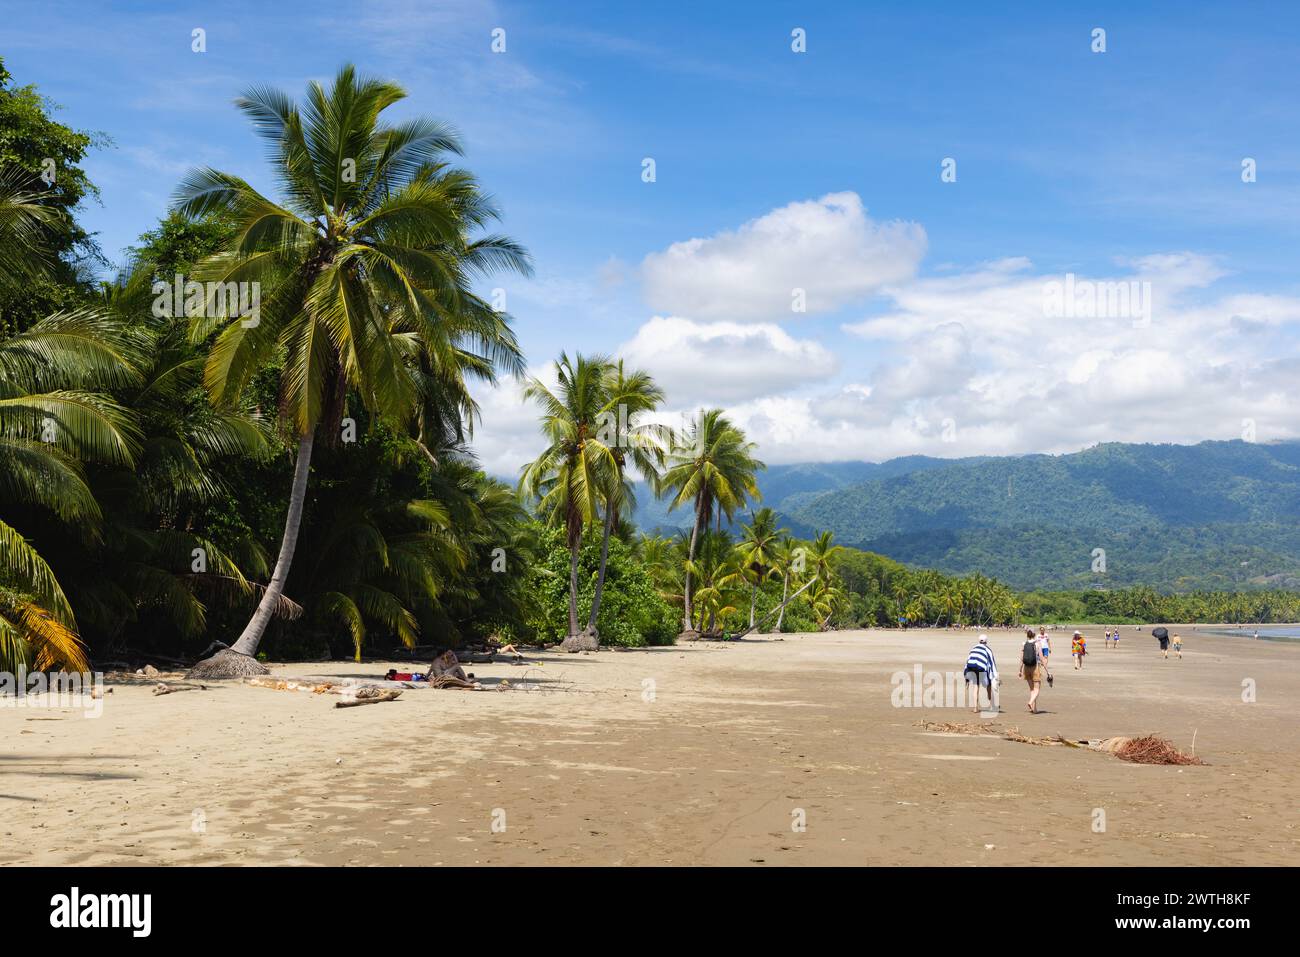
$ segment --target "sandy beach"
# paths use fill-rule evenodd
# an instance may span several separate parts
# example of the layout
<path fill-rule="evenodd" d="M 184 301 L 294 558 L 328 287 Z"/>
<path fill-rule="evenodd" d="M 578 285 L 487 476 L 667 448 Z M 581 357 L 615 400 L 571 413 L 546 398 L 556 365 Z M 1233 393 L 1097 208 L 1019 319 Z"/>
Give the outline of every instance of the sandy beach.
<path fill-rule="evenodd" d="M 1092 626 L 1086 668 L 1073 671 L 1066 634 L 1054 633 L 1056 687 L 1043 690 L 1040 716 L 1026 713 L 1024 684 L 1015 678 L 1020 632 L 990 633 L 1003 678 L 999 725 L 1033 735 L 1088 739 L 1156 732 L 1208 761 L 1207 767 L 1140 766 L 1094 751 L 928 732 L 917 723 L 983 721 L 960 707 L 894 707 L 894 673 L 960 671 L 973 631 L 857 631 L 581 655 L 540 653 L 527 665 L 469 665 L 486 687 L 482 692 L 411 690 L 392 703 L 335 710 L 335 697 L 233 685 L 155 697 L 148 683 L 115 685 L 95 720 L 74 708 L 0 708 L 0 864 L 713 865 L 1295 864 L 1300 858 L 1300 727 L 1293 704 L 1300 695 L 1300 645 L 1205 636 L 1185 628 L 1184 660 L 1161 660 L 1154 639 L 1127 629 L 1121 650 L 1104 649 L 1100 629 Z M 274 665 L 275 674 L 374 677 L 399 664 Z M 1254 681 L 1256 701 L 1243 702 L 1243 681 Z"/>

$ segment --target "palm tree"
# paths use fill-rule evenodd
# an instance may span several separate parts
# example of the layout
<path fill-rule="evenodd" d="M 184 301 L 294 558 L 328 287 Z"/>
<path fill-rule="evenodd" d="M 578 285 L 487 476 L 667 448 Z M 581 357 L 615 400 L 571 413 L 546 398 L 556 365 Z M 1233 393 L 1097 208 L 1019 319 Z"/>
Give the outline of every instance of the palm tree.
<path fill-rule="evenodd" d="M 137 342 L 106 314 L 93 308 L 50 315 L 22 333 L 0 340 L 0 500 L 56 516 L 62 523 L 75 523 L 92 542 L 99 537 L 102 515 L 81 467 L 85 460 L 132 467 L 141 438 L 128 412 L 105 394 L 107 390 L 139 381 Z M 0 518 L 0 664 L 9 669 L 33 661 L 43 669 L 62 663 L 81 672 L 88 668 L 70 603 L 48 563 L 14 526 Z"/>
<path fill-rule="evenodd" d="M 684 585 L 683 634 L 692 631 L 691 580 L 690 562 L 694 561 L 699 535 L 707 527 L 716 507 L 719 525 L 724 512 L 730 520 L 736 510 L 761 497 L 755 479 L 755 473 L 766 467 L 754 457 L 755 446 L 747 441 L 743 432 L 731 423 L 720 409 L 708 409 L 700 412 L 670 454 L 670 463 L 661 480 L 661 488 L 676 492 L 669 506 L 670 511 L 688 502 L 692 504 L 694 512 Z"/>
<path fill-rule="evenodd" d="M 537 502 L 538 512 L 549 521 L 563 525 L 570 554 L 569 595 L 569 632 L 561 647 L 570 652 L 598 648 L 598 637 L 579 632 L 578 605 L 578 569 L 583 530 L 598 517 L 602 492 L 607 492 L 617 470 L 612 439 L 602 429 L 601 413 L 605 410 L 611 364 L 604 356 L 570 358 L 563 352 L 554 365 L 558 388 L 554 392 L 536 377 L 524 389 L 525 399 L 539 402 L 543 408 L 542 429 L 548 444 L 539 457 L 524 468 L 519 488 L 526 497 Z"/>
<path fill-rule="evenodd" d="M 66 221 L 58 209 L 44 204 L 41 200 L 39 181 L 27 171 L 15 166 L 0 167 L 0 251 L 0 290 L 10 288 L 44 272 L 51 263 L 47 241 L 52 231 Z"/>
<path fill-rule="evenodd" d="M 754 628 L 757 595 L 759 586 L 774 570 L 780 540 L 785 531 L 776 527 L 776 514 L 771 508 L 765 507 L 752 515 L 751 524 L 743 526 L 742 538 L 737 547 L 738 556 L 751 584 L 749 627 Z"/>
<path fill-rule="evenodd" d="M 782 595 L 775 630 L 781 633 L 792 576 L 796 578 L 802 570 L 802 559 L 804 552 L 789 535 L 783 534 L 773 548 L 773 564 L 782 576 Z"/>
<path fill-rule="evenodd" d="M 700 539 L 700 548 L 696 558 L 687 562 L 686 569 L 697 577 L 699 584 L 697 603 L 699 610 L 699 632 L 713 635 L 719 618 L 733 613 L 737 610 L 731 603 L 742 580 L 742 572 L 735 547 L 728 532 L 706 530 Z"/>
<path fill-rule="evenodd" d="M 264 671 L 253 658 L 283 590 L 294 556 L 317 431 L 334 441 L 351 393 L 378 417 L 422 426 L 430 405 L 444 409 L 464 404 L 455 396 L 441 403 L 435 400 L 470 374 L 487 375 L 494 366 L 521 373 L 523 360 L 505 319 L 467 289 L 474 276 L 499 267 L 528 272 L 527 254 L 510 240 L 497 236 L 471 237 L 498 216 L 468 173 L 448 168 L 442 158 L 461 149 L 449 128 L 422 117 L 387 126 L 379 116 L 406 95 L 397 84 L 358 77 L 351 65 L 342 68 L 328 91 L 313 81 L 302 109 L 278 90 L 250 89 L 236 102 L 268 144 L 284 202 L 275 203 L 238 177 L 208 168 L 192 171 L 178 187 L 176 211 L 191 217 L 223 215 L 236 225 L 230 247 L 204 260 L 194 271 L 199 281 L 260 283 L 260 314 L 238 316 L 228 301 L 195 321 L 191 334 L 197 342 L 215 335 L 203 377 L 215 405 L 234 404 L 259 368 L 281 361 L 280 415 L 297 448 L 282 542 L 270 580 L 256 611 L 233 647 L 201 665 L 196 673 L 217 676 Z"/>
<path fill-rule="evenodd" d="M 833 533 L 829 531 L 822 531 L 808 548 L 808 558 L 813 572 L 822 582 L 829 582 L 834 578 L 833 562 L 844 550 L 843 546 L 833 544 Z"/>
<path fill-rule="evenodd" d="M 588 634 L 597 636 L 597 621 L 606 574 L 610 536 L 619 518 L 620 510 L 632 511 L 636 504 L 626 473 L 629 463 L 656 492 L 659 478 L 658 468 L 664 461 L 664 444 L 661 439 L 662 430 L 655 425 L 637 423 L 634 417 L 654 410 L 664 399 L 664 393 L 647 373 L 640 371 L 626 372 L 621 359 L 607 371 L 606 401 L 599 417 L 607 434 L 610 423 L 615 428 L 611 448 L 613 469 L 609 476 L 608 487 L 604 490 L 605 516 L 600 560 L 587 629 Z"/>

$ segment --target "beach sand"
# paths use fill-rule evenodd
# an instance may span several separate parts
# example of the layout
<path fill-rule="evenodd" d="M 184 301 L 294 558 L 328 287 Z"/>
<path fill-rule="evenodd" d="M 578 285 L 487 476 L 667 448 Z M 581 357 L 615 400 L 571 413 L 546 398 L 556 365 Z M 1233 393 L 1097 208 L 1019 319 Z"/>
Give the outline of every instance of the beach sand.
<path fill-rule="evenodd" d="M 1293 864 L 1300 862 L 1300 645 L 1203 636 L 1184 626 L 1184 659 L 1160 659 L 1155 639 L 1126 627 L 1121 650 L 1106 650 L 1099 627 L 1091 626 L 1087 667 L 1076 673 L 1068 657 L 1068 632 L 1053 632 L 1055 688 L 1043 688 L 1041 715 L 1027 714 L 1025 685 L 1015 677 L 1020 632 L 990 632 L 1003 678 L 1000 724 L 1031 735 L 1086 739 L 1157 732 L 1209 762 L 1205 767 L 1138 766 L 1100 752 L 926 732 L 916 723 L 982 721 L 962 707 L 893 707 L 893 673 L 961 671 L 973 631 L 857 631 L 581 655 L 539 653 L 540 666 L 469 665 L 488 689 L 480 692 L 409 690 L 397 702 L 335 710 L 336 697 L 234 685 L 154 697 L 148 683 L 116 686 L 96 720 L 75 709 L 0 708 L 0 864 L 708 865 Z M 284 675 L 379 676 L 398 663 L 274 665 Z M 1255 682 L 1257 701 L 1242 702 L 1243 680 Z"/>

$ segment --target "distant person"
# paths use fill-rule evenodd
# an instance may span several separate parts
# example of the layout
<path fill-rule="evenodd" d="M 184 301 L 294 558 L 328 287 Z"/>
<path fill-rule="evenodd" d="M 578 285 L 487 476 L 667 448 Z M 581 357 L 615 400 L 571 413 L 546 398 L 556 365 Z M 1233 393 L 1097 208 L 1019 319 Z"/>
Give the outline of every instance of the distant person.
<path fill-rule="evenodd" d="M 1040 626 L 1039 633 L 1036 640 L 1038 641 L 1040 654 L 1045 663 L 1050 658 L 1051 650 L 1050 637 L 1047 635 L 1045 626 Z"/>
<path fill-rule="evenodd" d="M 972 712 L 979 713 L 979 690 L 981 685 L 987 690 L 990 711 L 1001 710 L 995 705 L 994 694 L 999 683 L 995 659 L 988 642 L 987 634 L 980 634 L 977 642 L 968 654 L 964 674 L 966 683 L 975 685 L 974 707 Z"/>
<path fill-rule="evenodd" d="M 1120 627 L 1115 625 L 1112 638 L 1113 643 L 1113 647 L 1117 649 L 1119 647 L 1120 635 Z"/>
<path fill-rule="evenodd" d="M 1253 636 L 1254 640 L 1258 640 L 1259 638 L 1259 634 L 1258 629 L 1256 629 Z"/>
<path fill-rule="evenodd" d="M 1157 637 L 1163 658 L 1167 660 L 1169 648 L 1169 638 L 1167 632 Z"/>
<path fill-rule="evenodd" d="M 1018 675 L 1026 681 L 1029 689 L 1028 711 L 1037 714 L 1036 702 L 1040 692 L 1042 679 L 1047 673 L 1047 664 L 1041 655 L 1041 646 L 1032 628 L 1026 628 L 1026 641 L 1022 647 L 1021 662 Z"/>
<path fill-rule="evenodd" d="M 1080 631 L 1076 630 L 1072 638 L 1071 647 L 1071 653 L 1074 659 L 1075 665 L 1075 670 L 1080 670 L 1083 666 L 1083 660 L 1086 655 L 1086 640 Z"/>
<path fill-rule="evenodd" d="M 1111 645 L 1111 631 L 1108 625 L 1104 635 L 1105 646 L 1108 650 Z"/>
<path fill-rule="evenodd" d="M 1175 633 L 1172 637 L 1172 643 L 1173 649 L 1179 659 L 1182 660 L 1182 640 L 1179 634 Z"/>

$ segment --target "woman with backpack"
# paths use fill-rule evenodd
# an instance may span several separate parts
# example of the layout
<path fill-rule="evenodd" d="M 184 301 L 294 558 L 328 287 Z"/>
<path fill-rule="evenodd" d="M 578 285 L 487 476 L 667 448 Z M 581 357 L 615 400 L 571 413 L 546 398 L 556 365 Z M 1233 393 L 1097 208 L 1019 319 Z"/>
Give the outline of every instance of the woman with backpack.
<path fill-rule="evenodd" d="M 1030 691 L 1027 709 L 1032 713 L 1037 713 L 1036 702 L 1041 689 L 1041 681 L 1047 675 L 1047 664 L 1041 652 L 1041 647 L 1032 628 L 1027 628 L 1025 641 L 1022 650 L 1019 676 L 1025 679 Z"/>

